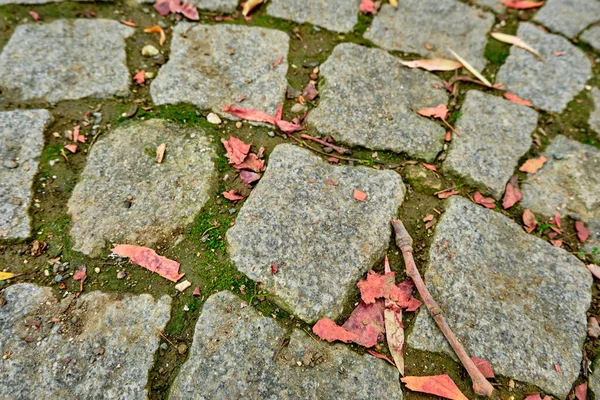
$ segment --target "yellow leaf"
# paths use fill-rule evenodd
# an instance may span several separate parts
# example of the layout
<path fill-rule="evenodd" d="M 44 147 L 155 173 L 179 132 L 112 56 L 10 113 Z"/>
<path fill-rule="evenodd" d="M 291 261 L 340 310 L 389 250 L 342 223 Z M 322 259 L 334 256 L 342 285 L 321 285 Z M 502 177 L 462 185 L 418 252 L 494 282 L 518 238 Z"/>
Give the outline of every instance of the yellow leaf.
<path fill-rule="evenodd" d="M 0 281 L 2 281 L 13 278 L 14 277 L 14 273 L 6 272 L 0 272 Z"/>
<path fill-rule="evenodd" d="M 261 1 L 263 0 L 247 0 L 244 5 L 242 10 L 242 14 L 245 16 L 246 16 L 256 7 L 263 2 Z"/>
<path fill-rule="evenodd" d="M 166 39 L 166 36 L 161 26 L 156 25 L 149 28 L 144 29 L 144 32 L 149 33 L 159 33 L 160 35 L 160 37 L 159 42 L 161 46 L 163 45 Z"/>
<path fill-rule="evenodd" d="M 492 87 L 492 84 L 481 74 L 470 64 L 456 53 L 452 49 L 448 48 L 448 51 L 452 53 L 452 54 L 463 66 L 483 83 L 488 87 Z"/>
<path fill-rule="evenodd" d="M 523 41 L 523 40 L 516 36 L 495 32 L 489 34 L 495 39 L 499 41 L 517 46 L 526 50 L 537 56 L 539 58 L 543 60 L 543 56 L 536 50 Z"/>
<path fill-rule="evenodd" d="M 398 5 L 398 1 L 396 0 L 389 0 L 389 4 L 394 7 L 397 7 Z"/>
<path fill-rule="evenodd" d="M 450 71 L 458 69 L 463 66 L 459 62 L 452 60 L 435 58 L 433 59 L 426 59 L 411 61 L 401 61 L 401 64 L 410 68 L 422 68 L 428 71 Z"/>

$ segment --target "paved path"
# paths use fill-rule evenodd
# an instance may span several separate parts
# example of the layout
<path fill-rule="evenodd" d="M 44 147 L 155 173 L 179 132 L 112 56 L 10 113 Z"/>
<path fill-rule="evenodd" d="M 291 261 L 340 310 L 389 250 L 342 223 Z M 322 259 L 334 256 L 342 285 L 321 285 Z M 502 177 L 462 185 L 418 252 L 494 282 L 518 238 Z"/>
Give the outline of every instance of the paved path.
<path fill-rule="evenodd" d="M 473 356 L 488 360 L 496 373 L 494 398 L 520 399 L 537 391 L 563 400 L 582 381 L 600 395 L 599 335 L 587 326 L 600 314 L 596 280 L 585 266 L 600 262 L 600 8 L 599 0 L 547 0 L 543 7 L 525 11 L 510 9 L 497 0 L 401 0 L 396 8 L 386 2 L 373 16 L 361 13 L 358 0 L 272 0 L 245 17 L 235 0 L 196 0 L 199 22 L 177 15 L 160 16 L 151 4 L 77 3 L 67 6 L 36 0 L 0 0 L 0 199 L 0 270 L 18 275 L 0 282 L 0 399 L 189 399 L 309 399 L 396 399 L 417 397 L 398 381 L 398 370 L 357 346 L 319 342 L 309 329 L 322 316 L 342 324 L 359 301 L 356 285 L 372 269 L 380 272 L 387 253 L 399 278 L 404 276 L 401 256 L 392 239 L 391 220 L 401 218 L 415 239 L 415 258 L 427 284 L 462 343 Z M 407 375 L 449 374 L 468 398 L 474 398 L 469 378 L 425 309 L 405 313 Z M 110 253 L 116 244 L 142 245 L 178 262 L 192 287 L 181 290 L 173 283 Z M 450 47 L 499 88 L 484 87 L 466 70 L 434 72 L 406 67 L 406 61 L 428 58 L 453 58 Z M 516 35 L 542 55 L 491 39 L 490 31 Z M 450 109 L 444 120 L 424 117 L 416 111 L 442 105 Z M 286 134 L 281 130 L 298 124 L 304 131 Z M 527 159 L 540 162 L 534 170 L 522 168 Z M 533 213 L 536 225 L 523 224 L 526 212 Z M 231 113 L 238 106 L 249 110 L 240 118 Z M 384 340 L 374 350 L 389 354 Z"/>

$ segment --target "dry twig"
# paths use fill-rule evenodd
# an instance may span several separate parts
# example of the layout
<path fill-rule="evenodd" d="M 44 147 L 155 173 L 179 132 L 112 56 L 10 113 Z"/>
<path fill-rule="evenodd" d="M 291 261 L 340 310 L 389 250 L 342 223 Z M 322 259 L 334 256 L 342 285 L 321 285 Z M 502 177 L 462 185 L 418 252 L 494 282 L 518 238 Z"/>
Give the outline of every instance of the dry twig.
<path fill-rule="evenodd" d="M 331 148 L 335 151 L 340 154 L 346 155 L 350 155 L 351 151 L 348 149 L 338 146 L 332 144 L 318 138 L 316 138 L 306 134 L 300 134 L 301 138 L 313 141 L 324 146 L 326 146 Z"/>

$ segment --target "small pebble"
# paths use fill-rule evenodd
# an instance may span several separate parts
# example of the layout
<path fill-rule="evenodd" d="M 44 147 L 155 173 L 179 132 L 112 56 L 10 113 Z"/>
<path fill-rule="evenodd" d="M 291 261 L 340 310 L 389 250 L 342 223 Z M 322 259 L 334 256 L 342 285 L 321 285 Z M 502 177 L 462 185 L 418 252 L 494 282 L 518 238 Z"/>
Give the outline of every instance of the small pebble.
<path fill-rule="evenodd" d="M 213 114 L 212 112 L 207 115 L 207 119 L 209 123 L 217 125 L 222 123 L 222 121 L 220 117 L 214 113 Z"/>
<path fill-rule="evenodd" d="M 322 148 L 323 152 L 328 153 L 328 154 L 333 152 L 333 149 L 331 147 L 325 146 Z"/>
<path fill-rule="evenodd" d="M 78 322 L 78 318 L 76 317 L 72 317 L 71 319 L 71 323 L 74 324 L 76 324 Z"/>
<path fill-rule="evenodd" d="M 48 270 L 44 270 L 44 274 L 45 276 L 49 276 L 50 275 L 50 271 Z"/>
<path fill-rule="evenodd" d="M 13 160 L 7 160 L 5 161 L 4 162 L 4 167 L 8 168 L 9 169 L 13 169 L 18 167 L 18 164 Z"/>
<path fill-rule="evenodd" d="M 293 105 L 291 109 L 291 112 L 296 113 L 301 113 L 305 111 L 306 109 L 306 107 L 299 103 L 297 103 Z"/>
<path fill-rule="evenodd" d="M 241 121 L 237 121 L 235 124 L 236 128 L 240 128 L 242 127 L 242 123 Z"/>
<path fill-rule="evenodd" d="M 275 137 L 275 133 L 272 131 L 268 131 L 267 134 L 269 137 Z"/>
<path fill-rule="evenodd" d="M 182 355 L 186 353 L 188 347 L 187 346 L 187 345 L 182 343 L 177 346 L 177 349 L 180 355 Z"/>
<path fill-rule="evenodd" d="M 117 275 L 117 279 L 123 279 L 125 278 L 127 274 L 125 270 L 120 270 L 122 271 L 118 271 Z"/>
<path fill-rule="evenodd" d="M 54 278 L 55 282 L 57 282 L 58 283 L 62 281 L 63 279 L 62 275 L 56 275 Z"/>
<path fill-rule="evenodd" d="M 190 310 L 188 306 L 189 305 L 185 305 L 183 309 L 186 313 L 187 312 Z"/>
<path fill-rule="evenodd" d="M 553 154 L 553 158 L 557 160 L 560 160 L 564 158 L 564 155 L 561 153 L 555 153 L 557 154 Z"/>
<path fill-rule="evenodd" d="M 231 208 L 227 211 L 229 211 L 229 214 L 235 214 L 237 210 L 235 208 Z"/>
<path fill-rule="evenodd" d="M 168 347 L 167 343 L 161 343 L 160 346 L 161 349 L 166 351 L 168 348 Z"/>
<path fill-rule="evenodd" d="M 98 267 L 97 266 L 94 270 L 94 272 L 98 274 L 99 273 L 101 272 L 100 268 Z"/>
<path fill-rule="evenodd" d="M 159 54 L 159 50 L 155 47 L 151 45 L 145 45 L 140 53 L 144 56 L 151 57 L 155 56 Z"/>

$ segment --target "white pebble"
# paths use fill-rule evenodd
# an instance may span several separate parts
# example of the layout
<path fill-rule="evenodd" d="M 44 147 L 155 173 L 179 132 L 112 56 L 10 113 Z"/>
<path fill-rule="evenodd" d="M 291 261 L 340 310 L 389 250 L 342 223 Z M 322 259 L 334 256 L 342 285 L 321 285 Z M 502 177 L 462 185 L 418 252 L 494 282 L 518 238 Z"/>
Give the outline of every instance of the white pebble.
<path fill-rule="evenodd" d="M 217 125 L 222 123 L 222 121 L 219 116 L 211 112 L 207 115 L 207 119 L 209 123 Z"/>

